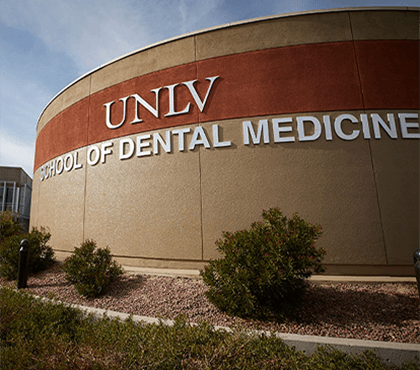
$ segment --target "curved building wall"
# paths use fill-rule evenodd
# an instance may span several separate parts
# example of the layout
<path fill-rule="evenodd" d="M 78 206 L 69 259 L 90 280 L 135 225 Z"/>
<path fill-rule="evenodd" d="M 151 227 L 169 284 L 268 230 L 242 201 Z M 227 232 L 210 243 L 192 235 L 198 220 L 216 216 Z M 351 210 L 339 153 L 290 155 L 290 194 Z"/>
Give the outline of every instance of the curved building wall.
<path fill-rule="evenodd" d="M 414 275 L 412 256 L 419 243 L 419 9 L 350 9 L 272 17 L 218 27 L 177 38 L 134 52 L 86 74 L 57 95 L 43 111 L 38 122 L 31 218 L 31 226 L 48 226 L 52 232 L 51 244 L 59 255 L 66 256 L 85 239 L 92 238 L 101 246 L 108 246 L 119 261 L 127 265 L 170 268 L 201 268 L 218 254 L 214 244 L 223 231 L 247 228 L 260 217 L 263 209 L 279 206 L 288 217 L 296 212 L 309 221 L 321 224 L 324 232 L 318 243 L 326 248 L 327 272 L 331 274 L 375 274 Z"/>

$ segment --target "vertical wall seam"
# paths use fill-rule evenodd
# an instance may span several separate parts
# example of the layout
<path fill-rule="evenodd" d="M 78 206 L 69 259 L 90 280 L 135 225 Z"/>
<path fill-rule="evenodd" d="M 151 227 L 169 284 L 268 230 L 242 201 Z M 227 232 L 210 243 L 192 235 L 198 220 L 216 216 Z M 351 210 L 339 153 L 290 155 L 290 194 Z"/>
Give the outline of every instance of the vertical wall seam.
<path fill-rule="evenodd" d="M 82 228 L 82 240 L 81 242 L 83 243 L 85 239 L 85 224 L 86 208 L 87 186 L 87 153 L 88 141 L 89 137 L 88 136 L 90 120 L 90 109 L 91 87 L 91 81 L 92 77 L 90 75 L 89 78 L 89 85 L 88 96 L 87 113 L 86 134 L 86 154 L 84 166 L 85 168 L 84 191 L 83 200 L 83 207 Z"/>
<path fill-rule="evenodd" d="M 371 140 L 368 140 L 368 144 L 371 166 L 374 185 L 378 210 L 381 231 L 383 244 L 383 250 L 385 258 L 386 265 L 388 265 L 388 259 L 386 242 L 384 228 L 383 219 L 380 202 L 379 195 L 376 173 L 371 144 Z M 348 13 L 350 30 L 353 47 L 353 51 L 355 59 L 357 71 L 359 82 L 361 96 L 362 100 L 363 111 L 366 115 L 366 110 L 365 103 L 363 87 L 361 79 L 361 75 L 358 60 L 356 48 L 355 43 L 355 39 L 353 33 L 351 19 L 351 15 L 349 11 Z"/>
<path fill-rule="evenodd" d="M 199 187 L 200 209 L 200 221 L 201 243 L 201 260 L 204 261 L 204 239 L 203 218 L 203 207 L 202 184 L 202 175 L 201 156 L 201 152 L 202 148 L 200 147 L 199 146 L 198 152 L 199 170 Z M 197 49 L 197 41 L 196 43 L 197 38 L 195 35 L 193 39 L 194 41 L 194 61 L 196 69 L 196 79 L 198 80 L 198 72 Z M 201 113 L 197 112 L 198 122 L 197 124 L 200 125 L 200 114 Z"/>

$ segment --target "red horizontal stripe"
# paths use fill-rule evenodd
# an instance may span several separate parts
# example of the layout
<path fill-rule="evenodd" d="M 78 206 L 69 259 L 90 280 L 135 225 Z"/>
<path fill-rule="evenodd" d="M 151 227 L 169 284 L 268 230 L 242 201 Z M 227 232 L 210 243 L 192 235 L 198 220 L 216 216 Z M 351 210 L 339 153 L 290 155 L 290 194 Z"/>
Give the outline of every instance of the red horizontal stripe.
<path fill-rule="evenodd" d="M 419 109 L 419 41 L 396 40 L 392 41 L 367 41 L 314 44 L 263 50 L 210 59 L 176 67 L 138 77 L 100 91 L 66 109 L 55 117 L 43 128 L 38 137 L 35 158 L 35 169 L 52 158 L 78 148 L 98 142 L 146 131 L 210 121 L 247 117 L 304 112 L 343 111 L 366 109 Z M 176 87 L 176 110 L 181 111 L 191 101 L 189 114 L 169 117 L 164 116 L 169 110 L 167 89 L 161 89 L 159 97 L 159 118 L 155 117 L 143 107 L 139 105 L 141 123 L 129 124 L 134 118 L 135 99 L 128 99 L 126 123 L 118 129 L 110 130 L 105 125 L 106 110 L 103 104 L 113 101 L 112 112 L 112 123 L 120 123 L 122 116 L 122 103 L 119 99 L 136 93 L 155 108 L 155 94 L 149 90 L 191 80 L 198 79 L 196 86 L 199 96 L 204 99 L 209 84 L 205 77 L 220 76 L 214 84 L 203 113 L 199 111 L 187 87 L 181 85 Z"/>

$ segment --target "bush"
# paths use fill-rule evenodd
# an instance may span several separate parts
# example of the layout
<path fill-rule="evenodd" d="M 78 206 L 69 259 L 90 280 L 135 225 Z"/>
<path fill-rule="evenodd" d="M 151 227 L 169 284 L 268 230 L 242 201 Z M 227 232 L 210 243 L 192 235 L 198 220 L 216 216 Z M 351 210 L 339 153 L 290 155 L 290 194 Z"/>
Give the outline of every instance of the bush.
<path fill-rule="evenodd" d="M 204 281 L 209 287 L 207 294 L 208 299 L 220 309 L 230 314 L 243 317 L 252 316 L 265 316 L 269 313 L 279 315 L 285 315 L 299 303 L 305 288 L 305 280 L 314 272 L 319 273 L 324 271 L 321 262 L 325 254 L 325 249 L 315 249 L 315 241 L 321 234 L 321 226 L 307 223 L 296 214 L 290 219 L 282 215 L 280 209 L 274 208 L 262 213 L 264 221 L 252 223 L 251 230 L 243 230 L 232 233 L 224 231 L 222 239 L 216 242 L 217 248 L 222 255 L 221 259 L 211 261 L 201 273 Z"/>
<path fill-rule="evenodd" d="M 34 273 L 47 269 L 54 261 L 54 252 L 51 247 L 47 245 L 51 235 L 46 229 L 41 227 L 39 230 L 35 228 L 29 233 L 13 235 L 2 241 L 0 248 L 0 276 L 11 280 L 16 279 L 17 280 L 20 244 L 23 239 L 27 239 L 29 243 L 29 259 L 28 263 L 29 267 L 29 273 Z"/>
<path fill-rule="evenodd" d="M 2 243 L 8 238 L 12 236 L 20 234 L 22 231 L 22 227 L 16 220 L 16 216 L 9 211 L 8 210 L 0 213 L 0 243 Z"/>
<path fill-rule="evenodd" d="M 74 285 L 79 294 L 88 297 L 95 297 L 99 296 L 105 292 L 107 288 L 117 277 L 123 273 L 122 267 L 113 261 L 110 252 L 108 248 L 97 248 L 96 242 L 92 240 L 88 240 L 81 244 L 80 248 L 75 248 L 74 255 L 66 259 L 63 268 L 66 274 L 66 279 Z"/>

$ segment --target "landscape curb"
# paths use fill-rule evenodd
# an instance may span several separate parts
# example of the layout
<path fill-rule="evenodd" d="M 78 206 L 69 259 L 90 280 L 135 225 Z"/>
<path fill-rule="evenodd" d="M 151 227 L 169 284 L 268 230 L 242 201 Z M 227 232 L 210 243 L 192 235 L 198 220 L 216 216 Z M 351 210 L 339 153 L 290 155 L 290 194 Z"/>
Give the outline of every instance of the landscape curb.
<path fill-rule="evenodd" d="M 368 350 L 373 352 L 388 365 L 393 365 L 400 366 L 405 363 L 412 361 L 420 367 L 420 344 L 415 344 L 354 339 L 349 339 L 330 337 L 283 333 L 253 330 L 249 330 L 250 335 L 274 335 L 281 339 L 287 345 L 305 353 L 307 355 L 311 355 L 317 350 L 318 346 L 328 346 L 344 352 L 348 354 L 360 354 Z M 108 317 L 122 320 L 123 321 L 129 318 L 136 322 L 143 322 L 147 324 L 161 324 L 172 326 L 175 322 L 172 320 L 137 315 L 133 315 L 110 310 L 102 309 L 79 305 L 66 303 L 46 298 L 36 297 L 44 300 L 64 304 L 80 310 L 88 314 L 91 314 L 98 318 Z M 343 282 L 364 283 L 391 283 L 416 282 L 416 277 L 370 276 L 339 276 L 317 275 L 311 277 L 310 281 L 314 283 L 339 283 Z M 140 274 L 178 277 L 201 278 L 199 270 L 174 270 L 146 268 L 141 268 L 129 266 L 123 266 L 124 271 L 129 274 Z M 233 331 L 230 327 L 214 326 L 215 330 L 223 330 L 229 332 Z M 190 323 L 192 326 L 197 324 Z"/>
<path fill-rule="evenodd" d="M 349 339 L 283 333 L 263 331 L 249 330 L 250 335 L 275 335 L 283 341 L 287 345 L 294 348 L 299 351 L 303 351 L 307 355 L 311 355 L 317 350 L 318 346 L 328 346 L 344 352 L 348 354 L 360 354 L 367 350 L 372 351 L 388 365 L 395 365 L 400 366 L 405 363 L 411 361 L 420 366 L 420 344 L 412 344 L 393 342 L 388 342 L 367 340 Z M 115 319 L 117 318 L 123 321 L 129 318 L 136 322 L 143 322 L 149 324 L 162 324 L 170 326 L 174 324 L 174 320 L 162 319 L 130 314 L 84 306 L 71 304 L 71 307 L 77 308 L 86 313 L 91 314 L 99 318 L 107 317 Z M 230 327 L 214 326 L 215 330 L 223 330 L 229 332 L 233 331 Z M 193 323 L 190 325 L 197 325 Z"/>
<path fill-rule="evenodd" d="M 325 283 L 329 282 L 334 283 L 408 283 L 416 283 L 416 277 L 414 276 L 399 277 L 401 276 L 361 276 L 339 275 L 312 275 L 308 280 L 314 283 Z M 124 272 L 131 274 L 142 274 L 160 276 L 185 277 L 201 279 L 200 272 L 199 270 L 187 269 L 170 269 L 150 268 L 130 266 L 122 265 Z"/>

